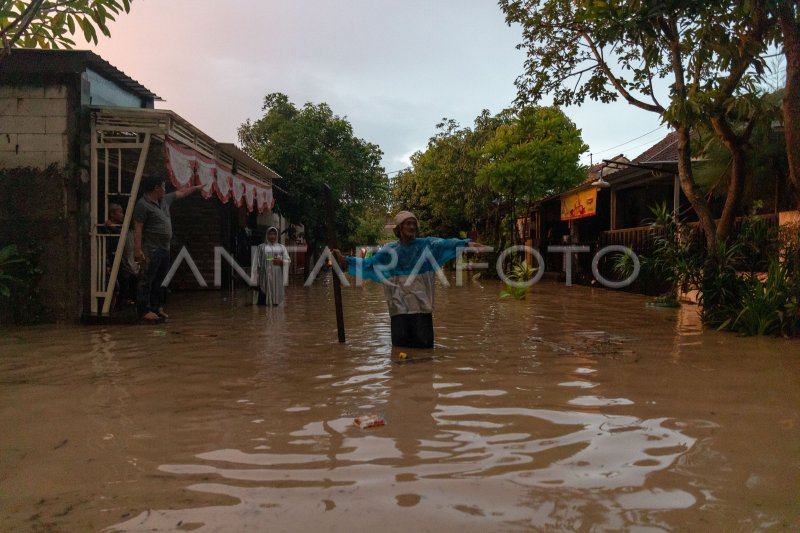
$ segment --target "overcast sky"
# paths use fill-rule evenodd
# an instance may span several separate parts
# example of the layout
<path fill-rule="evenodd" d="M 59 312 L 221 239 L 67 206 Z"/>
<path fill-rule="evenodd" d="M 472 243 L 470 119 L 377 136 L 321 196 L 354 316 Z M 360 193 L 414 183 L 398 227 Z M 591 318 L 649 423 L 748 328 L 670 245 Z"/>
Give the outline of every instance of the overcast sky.
<path fill-rule="evenodd" d="M 156 107 L 170 109 L 221 142 L 237 142 L 236 130 L 244 120 L 261 118 L 263 97 L 271 92 L 284 92 L 298 107 L 307 102 L 329 104 L 335 114 L 348 118 L 357 136 L 382 147 L 387 173 L 406 167 L 410 154 L 425 147 L 442 117 L 455 119 L 463 126 L 470 126 L 483 108 L 494 114 L 511 105 L 517 92 L 513 81 L 523 72 L 524 54 L 514 47 L 521 41 L 521 29 L 505 25 L 503 14 L 494 0 L 229 0 L 133 0 L 131 12 L 110 25 L 111 37 L 89 48 L 166 100 Z M 622 153 L 632 158 L 662 138 L 668 132 L 655 115 L 624 104 L 592 104 L 564 109 L 580 129 L 595 161 Z M 588 153 L 581 162 L 589 164 Z"/>

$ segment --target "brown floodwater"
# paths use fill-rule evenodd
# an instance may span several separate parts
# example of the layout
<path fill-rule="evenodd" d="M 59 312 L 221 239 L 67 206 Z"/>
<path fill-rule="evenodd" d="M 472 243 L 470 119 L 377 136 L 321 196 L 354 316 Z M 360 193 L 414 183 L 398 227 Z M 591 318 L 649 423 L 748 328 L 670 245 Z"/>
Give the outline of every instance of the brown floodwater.
<path fill-rule="evenodd" d="M 265 309 L 251 306 L 245 293 L 178 293 L 169 297 L 170 322 L 156 326 L 53 326 L 0 329 L 0 531 L 540 531 L 799 531 L 800 527 L 800 341 L 742 337 L 703 329 L 693 305 L 672 309 L 648 307 L 644 296 L 552 282 L 536 284 L 526 301 L 499 300 L 500 283 L 474 280 L 463 286 L 438 289 L 435 350 L 392 350 L 382 288 L 373 284 L 343 289 L 348 343 L 337 343 L 330 285 L 288 287 L 286 306 Z M 365 413 L 382 416 L 386 425 L 362 430 L 352 421 Z"/>

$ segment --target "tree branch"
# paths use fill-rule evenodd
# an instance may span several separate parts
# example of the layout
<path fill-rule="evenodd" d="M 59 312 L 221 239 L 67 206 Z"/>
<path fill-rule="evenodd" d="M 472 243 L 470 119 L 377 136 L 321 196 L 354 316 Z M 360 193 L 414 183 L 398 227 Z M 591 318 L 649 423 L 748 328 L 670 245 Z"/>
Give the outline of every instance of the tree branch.
<path fill-rule="evenodd" d="M 605 75 L 608 80 L 629 104 L 644 110 L 660 114 L 664 112 L 664 108 L 659 105 L 649 104 L 642 101 L 633 96 L 622 84 L 616 76 L 612 73 L 610 68 L 603 58 L 601 53 L 598 49 L 596 45 L 585 31 L 580 31 L 579 34 L 589 46 L 597 62 L 597 66 Z"/>
<path fill-rule="evenodd" d="M 763 41 L 764 35 L 770 26 L 769 21 L 763 1 L 757 1 L 753 10 L 753 22 L 750 31 L 742 37 L 741 44 L 738 48 L 738 55 L 735 68 L 730 71 L 720 89 L 723 99 L 731 96 L 738 86 L 740 80 L 751 66 L 753 62 L 754 56 L 752 52 L 748 51 L 752 44 L 757 44 Z"/>
<path fill-rule="evenodd" d="M 39 12 L 45 0 L 33 0 L 27 7 L 19 17 L 6 28 L 1 31 L 4 38 L 7 38 L 9 31 L 13 29 L 19 24 L 22 25 L 14 31 L 14 35 L 5 43 L 7 51 L 17 42 L 22 34 L 26 31 L 28 27 Z"/>

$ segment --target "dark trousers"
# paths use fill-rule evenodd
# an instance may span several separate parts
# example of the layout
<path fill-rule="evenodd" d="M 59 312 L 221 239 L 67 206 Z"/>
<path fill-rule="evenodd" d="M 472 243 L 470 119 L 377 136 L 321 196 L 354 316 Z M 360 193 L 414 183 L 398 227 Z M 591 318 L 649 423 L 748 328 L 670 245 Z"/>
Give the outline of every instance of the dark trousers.
<path fill-rule="evenodd" d="M 432 317 L 432 313 L 420 313 L 416 314 L 402 314 L 391 316 L 391 333 L 392 345 L 400 347 L 419 348 L 432 348 L 434 344 L 434 337 Z"/>
<path fill-rule="evenodd" d="M 162 295 L 163 291 L 161 285 L 164 280 L 169 269 L 170 258 L 169 257 L 169 250 L 159 249 L 148 250 L 146 267 L 139 277 L 137 296 L 137 309 L 140 317 L 150 311 L 157 313 L 160 309 L 163 303 Z"/>
<path fill-rule="evenodd" d="M 120 268 L 118 275 L 116 290 L 116 309 L 118 310 L 122 308 L 125 303 L 138 300 L 138 280 L 137 275 Z"/>

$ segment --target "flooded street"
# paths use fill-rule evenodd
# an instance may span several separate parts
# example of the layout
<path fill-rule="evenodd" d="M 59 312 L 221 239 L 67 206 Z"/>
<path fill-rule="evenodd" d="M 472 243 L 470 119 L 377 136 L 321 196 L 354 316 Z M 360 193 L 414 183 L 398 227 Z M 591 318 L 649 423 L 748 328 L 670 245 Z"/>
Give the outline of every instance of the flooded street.
<path fill-rule="evenodd" d="M 382 288 L 374 284 L 343 289 L 347 344 L 338 344 L 330 286 L 289 286 L 285 308 L 251 307 L 243 289 L 233 301 L 221 293 L 179 293 L 169 297 L 170 322 L 157 326 L 51 326 L 0 329 L 0 530 L 5 531 L 522 531 L 800 531 L 800 341 L 744 337 L 702 330 L 695 306 L 672 309 L 646 307 L 646 297 L 601 289 L 540 282 L 525 301 L 500 300 L 498 281 L 473 281 L 436 292 L 436 350 L 392 350 Z M 372 413 L 383 416 L 386 426 L 362 429 L 353 425 L 354 417 Z"/>

